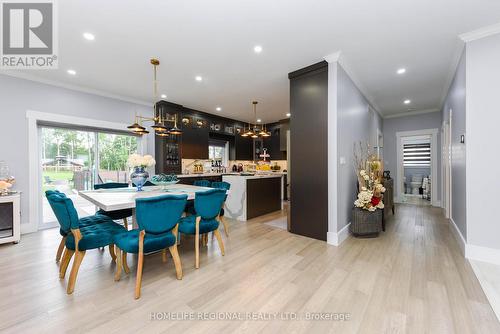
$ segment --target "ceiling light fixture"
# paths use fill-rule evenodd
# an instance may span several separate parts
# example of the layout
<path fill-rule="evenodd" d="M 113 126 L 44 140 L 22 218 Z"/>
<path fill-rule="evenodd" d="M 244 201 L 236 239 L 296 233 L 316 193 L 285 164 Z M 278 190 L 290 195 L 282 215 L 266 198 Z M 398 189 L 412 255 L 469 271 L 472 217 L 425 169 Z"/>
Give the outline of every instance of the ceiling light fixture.
<path fill-rule="evenodd" d="M 411 100 L 407 99 L 405 101 L 404 99 L 404 104 L 410 104 L 411 102 Z"/>
<path fill-rule="evenodd" d="M 72 69 L 68 69 L 67 72 L 69 74 L 74 76 L 75 74 L 76 76 L 76 71 Z"/>
<path fill-rule="evenodd" d="M 129 129 L 136 134 L 141 135 L 149 133 L 141 123 L 144 121 L 151 121 L 154 123 L 151 127 L 155 132 L 156 135 L 163 137 L 170 135 L 178 135 L 182 134 L 182 130 L 177 125 L 177 113 L 172 117 L 169 115 L 164 115 L 163 110 L 157 110 L 158 98 L 158 92 L 157 69 L 161 62 L 157 59 L 153 58 L 149 61 L 153 66 L 153 117 L 146 117 L 136 114 L 134 123 L 126 128 Z M 165 122 L 171 122 L 175 124 L 170 130 L 165 124 Z M 166 94 L 162 94 L 161 97 L 166 98 Z"/>
<path fill-rule="evenodd" d="M 161 97 L 162 99 L 166 99 L 167 97 L 167 95 L 166 94 L 162 94 Z"/>
<path fill-rule="evenodd" d="M 216 107 L 216 111 L 220 111 L 223 109 L 220 107 Z"/>
<path fill-rule="evenodd" d="M 257 53 L 261 53 L 263 49 L 262 50 L 262 46 L 258 45 L 254 47 L 254 52 Z"/>
<path fill-rule="evenodd" d="M 88 40 L 91 41 L 95 40 L 95 36 L 91 33 L 85 32 L 84 34 L 83 32 L 83 37 Z"/>
<path fill-rule="evenodd" d="M 401 68 L 397 70 L 397 74 L 403 74 L 407 71 L 406 70 L 405 68 Z"/>
<path fill-rule="evenodd" d="M 196 76 L 195 79 L 196 81 L 200 82 L 204 79 L 200 76 Z"/>
<path fill-rule="evenodd" d="M 286 117 L 290 117 L 291 115 L 291 113 L 287 113 L 286 116 Z"/>
<path fill-rule="evenodd" d="M 253 103 L 254 118 L 255 122 L 252 126 L 249 122 L 248 125 L 248 129 L 244 126 L 243 130 L 241 134 L 242 137 L 249 137 L 254 138 L 263 137 L 267 137 L 271 136 L 271 133 L 267 131 L 266 125 L 265 124 L 261 125 L 258 127 L 256 123 L 261 121 L 261 119 L 257 119 L 257 113 L 256 109 L 258 102 L 253 100 L 252 105 Z"/>

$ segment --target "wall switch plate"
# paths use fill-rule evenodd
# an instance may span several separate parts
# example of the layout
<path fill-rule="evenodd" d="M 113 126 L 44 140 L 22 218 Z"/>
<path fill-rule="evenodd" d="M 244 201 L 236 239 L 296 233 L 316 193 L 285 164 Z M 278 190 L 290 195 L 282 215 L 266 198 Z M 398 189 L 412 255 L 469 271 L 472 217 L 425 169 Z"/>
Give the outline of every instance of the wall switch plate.
<path fill-rule="evenodd" d="M 340 157 L 339 161 L 341 165 L 345 165 L 346 163 L 346 158 L 344 157 Z"/>
<path fill-rule="evenodd" d="M 460 138 L 460 143 L 463 143 L 461 144 L 465 143 L 465 135 L 461 135 Z"/>

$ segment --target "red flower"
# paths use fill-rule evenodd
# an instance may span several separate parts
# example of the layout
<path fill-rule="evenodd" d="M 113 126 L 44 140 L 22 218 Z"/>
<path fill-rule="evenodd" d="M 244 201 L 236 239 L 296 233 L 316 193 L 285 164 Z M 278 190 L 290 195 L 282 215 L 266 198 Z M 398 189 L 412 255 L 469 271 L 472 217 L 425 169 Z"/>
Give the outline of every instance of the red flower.
<path fill-rule="evenodd" d="M 372 207 L 373 206 L 377 206 L 381 200 L 381 199 L 382 198 L 378 197 L 373 196 L 371 200 Z"/>

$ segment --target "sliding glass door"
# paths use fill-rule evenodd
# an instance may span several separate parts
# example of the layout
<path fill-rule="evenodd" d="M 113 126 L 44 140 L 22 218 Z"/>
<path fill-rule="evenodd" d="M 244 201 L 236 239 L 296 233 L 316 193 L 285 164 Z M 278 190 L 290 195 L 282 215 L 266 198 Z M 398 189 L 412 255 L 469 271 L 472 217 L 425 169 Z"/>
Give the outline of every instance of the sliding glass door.
<path fill-rule="evenodd" d="M 82 217 L 94 214 L 96 209 L 94 205 L 79 196 L 77 192 L 93 189 L 94 184 L 109 182 L 128 182 L 129 172 L 126 166 L 126 162 L 129 155 L 138 151 L 138 137 L 122 134 L 118 134 L 95 131 L 85 131 L 74 129 L 40 126 L 41 157 L 40 161 L 41 167 L 42 183 L 41 187 L 42 213 L 40 228 L 57 226 L 57 221 L 45 197 L 45 190 L 57 190 L 65 194 L 72 199 L 79 216 Z"/>

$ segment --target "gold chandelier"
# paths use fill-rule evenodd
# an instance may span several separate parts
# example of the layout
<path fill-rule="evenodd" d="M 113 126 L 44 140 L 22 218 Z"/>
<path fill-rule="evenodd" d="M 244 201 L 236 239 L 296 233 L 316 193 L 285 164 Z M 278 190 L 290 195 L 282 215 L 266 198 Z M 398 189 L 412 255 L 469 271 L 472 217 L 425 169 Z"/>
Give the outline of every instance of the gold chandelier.
<path fill-rule="evenodd" d="M 154 117 L 146 117 L 136 114 L 135 118 L 134 123 L 127 127 L 129 129 L 136 134 L 142 135 L 150 133 L 146 129 L 142 124 L 143 122 L 150 121 L 154 123 L 151 127 L 155 132 L 155 134 L 159 136 L 164 137 L 171 135 L 181 135 L 182 131 L 177 125 L 177 113 L 173 117 L 169 117 L 169 115 L 164 115 L 162 111 L 157 111 L 158 91 L 157 68 L 160 64 L 159 60 L 155 58 L 151 58 L 150 62 L 153 66 L 153 113 Z M 167 122 L 174 123 L 174 125 L 172 128 L 168 128 L 165 124 Z"/>
<path fill-rule="evenodd" d="M 254 118 L 254 122 L 253 127 L 249 122 L 248 125 L 248 129 L 244 126 L 243 130 L 241 134 L 242 137 L 248 137 L 252 138 L 267 137 L 271 136 L 271 133 L 267 131 L 266 124 L 262 124 L 259 128 L 257 125 L 257 112 L 256 110 L 258 102 L 253 100 L 252 105 L 253 103 Z"/>

